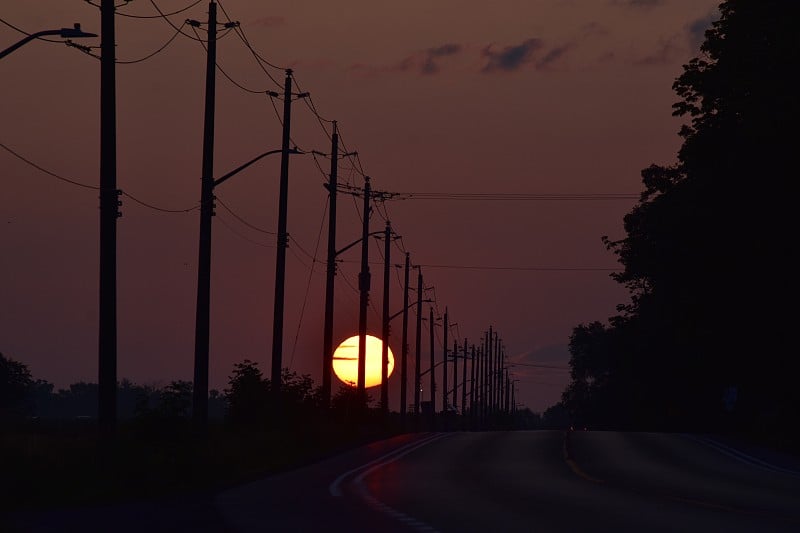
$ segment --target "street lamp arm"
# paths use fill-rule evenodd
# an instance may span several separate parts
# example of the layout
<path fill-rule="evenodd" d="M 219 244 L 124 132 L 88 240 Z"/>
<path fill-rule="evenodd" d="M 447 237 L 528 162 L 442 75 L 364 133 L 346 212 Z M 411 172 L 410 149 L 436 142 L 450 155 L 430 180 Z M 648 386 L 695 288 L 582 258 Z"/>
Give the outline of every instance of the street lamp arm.
<path fill-rule="evenodd" d="M 363 238 L 360 238 L 355 241 L 341 249 L 335 252 L 334 256 L 337 256 L 358 244 L 362 242 Z M 376 231 L 368 234 L 368 236 L 383 235 L 385 231 L 381 230 L 382 231 Z"/>
<path fill-rule="evenodd" d="M 441 365 L 445 361 L 440 361 L 436 363 L 435 363 L 433 367 L 429 368 L 423 372 L 422 372 L 418 375 L 421 377 L 428 373 L 432 370 Z"/>
<path fill-rule="evenodd" d="M 63 38 L 72 38 L 97 37 L 97 34 L 87 33 L 82 31 L 79 24 L 75 24 L 75 28 L 63 28 L 55 30 L 44 30 L 28 35 L 24 38 L 10 47 L 0 52 L 0 59 L 11 53 L 27 43 L 40 37 L 47 36 L 57 35 Z"/>
<path fill-rule="evenodd" d="M 216 187 L 238 173 L 265 157 L 271 155 L 282 152 L 282 149 L 277 149 L 268 151 L 256 157 L 224 175 L 214 181 L 213 185 Z M 302 154 L 296 147 L 288 150 L 288 154 Z"/>
<path fill-rule="evenodd" d="M 412 303 L 408 305 L 408 307 L 402 309 L 390 316 L 388 319 L 390 321 L 392 320 L 401 314 L 406 310 L 404 309 L 409 309 L 413 307 L 413 306 L 417 304 L 417 302 L 412 302 Z M 430 299 L 426 299 L 421 301 L 424 303 L 428 303 L 434 301 Z"/>

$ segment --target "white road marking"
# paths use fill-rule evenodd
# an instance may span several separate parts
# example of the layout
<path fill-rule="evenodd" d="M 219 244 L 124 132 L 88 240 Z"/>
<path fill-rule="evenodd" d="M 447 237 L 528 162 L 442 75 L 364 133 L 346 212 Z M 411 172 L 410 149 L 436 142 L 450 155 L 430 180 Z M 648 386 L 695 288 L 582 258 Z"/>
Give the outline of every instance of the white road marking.
<path fill-rule="evenodd" d="M 350 470 L 340 475 L 330 484 L 329 489 L 330 494 L 335 497 L 342 497 L 341 484 L 345 479 L 355 473 L 387 459 L 412 447 L 416 447 L 429 441 L 436 438 L 440 438 L 441 436 L 434 434 L 417 441 L 411 442 L 384 455 L 363 465 Z"/>
<path fill-rule="evenodd" d="M 686 434 L 685 436 L 690 439 L 703 444 L 714 449 L 719 452 L 736 460 L 743 463 L 771 471 L 791 475 L 789 476 L 800 477 L 800 471 L 789 469 L 772 464 L 757 458 L 710 438 Z"/>

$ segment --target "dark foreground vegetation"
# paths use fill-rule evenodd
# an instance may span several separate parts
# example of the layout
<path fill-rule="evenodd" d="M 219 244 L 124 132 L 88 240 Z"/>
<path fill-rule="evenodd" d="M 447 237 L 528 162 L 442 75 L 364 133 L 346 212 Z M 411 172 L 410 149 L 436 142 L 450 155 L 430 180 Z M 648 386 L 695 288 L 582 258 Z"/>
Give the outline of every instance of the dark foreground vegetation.
<path fill-rule="evenodd" d="M 570 340 L 572 381 L 562 400 L 578 423 L 602 427 L 734 433 L 796 451 L 800 449 L 796 425 L 800 396 L 794 304 L 797 300 L 796 221 L 797 129 L 800 119 L 797 89 L 787 78 L 800 56 L 796 27 L 800 5 L 782 0 L 727 0 L 720 5 L 721 17 L 706 33 L 700 57 L 690 61 L 672 86 L 680 99 L 673 107 L 675 115 L 686 119 L 680 134 L 684 142 L 673 165 L 654 165 L 642 171 L 644 189 L 640 201 L 624 219 L 626 237 L 616 241 L 604 239 L 623 267 L 613 278 L 628 289 L 632 300 L 606 323 L 596 322 L 576 326 Z"/>
<path fill-rule="evenodd" d="M 247 361 L 235 364 L 225 391 L 210 391 L 209 403 L 210 423 L 201 431 L 191 421 L 192 384 L 177 380 L 163 387 L 137 385 L 125 380 L 118 386 L 119 425 L 113 438 L 99 432 L 97 425 L 97 384 L 80 382 L 57 392 L 51 383 L 34 379 L 25 365 L 0 355 L 0 457 L 4 458 L 0 472 L 0 510 L 37 509 L 212 493 L 223 488 L 312 462 L 352 447 L 408 430 L 458 430 L 483 425 L 504 429 L 528 429 L 565 423 L 564 413 L 552 410 L 545 419 L 525 409 L 483 420 L 453 413 L 433 419 L 424 412 L 417 421 L 409 413 L 404 426 L 396 412 L 384 416 L 368 397 L 366 406 L 359 402 L 353 388 L 342 388 L 333 398 L 329 409 L 322 409 L 319 389 L 309 377 L 285 371 L 282 378 L 281 417 L 274 416 L 270 409 L 271 387 L 255 362 Z"/>

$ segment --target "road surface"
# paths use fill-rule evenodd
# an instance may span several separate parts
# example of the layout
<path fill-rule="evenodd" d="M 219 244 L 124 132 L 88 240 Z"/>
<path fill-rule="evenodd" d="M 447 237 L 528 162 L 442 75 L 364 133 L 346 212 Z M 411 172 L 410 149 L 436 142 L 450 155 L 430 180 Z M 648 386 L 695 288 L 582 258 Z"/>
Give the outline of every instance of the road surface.
<path fill-rule="evenodd" d="M 80 531 L 95 531 L 85 525 L 103 523 L 99 517 L 113 517 L 117 531 L 161 531 L 234 532 L 293 531 L 404 532 L 413 531 L 473 532 L 626 531 L 645 532 L 738 531 L 800 531 L 800 466 L 788 457 L 764 459 L 707 438 L 675 434 L 629 433 L 581 431 L 565 434 L 559 431 L 532 431 L 524 432 L 476 432 L 403 435 L 358 449 L 319 463 L 225 491 L 202 501 L 165 502 L 90 509 L 29 519 L 19 531 L 69 531 L 72 525 L 83 525 Z M 43 527 L 59 523 L 61 528 Z"/>

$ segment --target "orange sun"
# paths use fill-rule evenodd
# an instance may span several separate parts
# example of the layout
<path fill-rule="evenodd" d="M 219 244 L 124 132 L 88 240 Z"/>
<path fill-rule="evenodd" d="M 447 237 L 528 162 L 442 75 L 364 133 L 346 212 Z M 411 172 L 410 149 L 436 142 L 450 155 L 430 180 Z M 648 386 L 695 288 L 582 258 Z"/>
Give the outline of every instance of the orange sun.
<path fill-rule="evenodd" d="M 337 377 L 346 384 L 353 387 L 357 386 L 358 368 L 359 336 L 356 335 L 345 340 L 337 347 L 333 355 L 333 369 Z M 383 343 L 381 339 L 367 334 L 366 339 L 366 362 L 365 385 L 367 389 L 381 384 L 381 364 Z M 390 347 L 388 353 L 388 367 L 387 376 L 391 376 L 394 366 L 394 357 Z"/>

